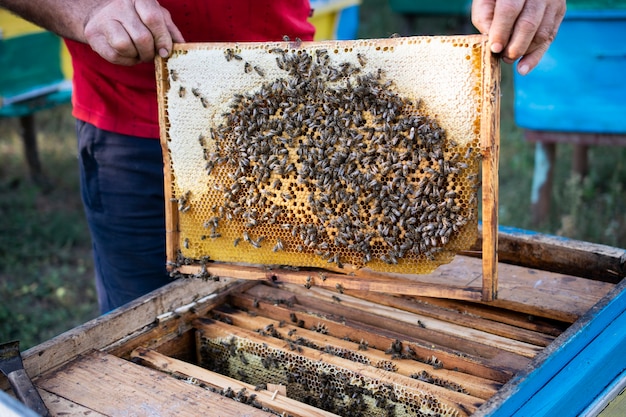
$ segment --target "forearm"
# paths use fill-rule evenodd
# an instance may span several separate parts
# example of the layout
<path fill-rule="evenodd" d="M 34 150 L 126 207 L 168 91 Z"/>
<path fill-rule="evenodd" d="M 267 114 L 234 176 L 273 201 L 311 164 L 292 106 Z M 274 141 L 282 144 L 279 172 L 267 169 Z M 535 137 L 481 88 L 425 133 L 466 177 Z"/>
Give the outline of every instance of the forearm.
<path fill-rule="evenodd" d="M 69 38 L 77 41 L 86 42 L 84 31 L 84 27 L 90 16 L 96 8 L 107 1 L 105 0 L 83 0 L 79 1 L 65 0 L 0 0 L 0 7 L 7 9 L 27 20 L 32 22 L 63 37 Z"/>

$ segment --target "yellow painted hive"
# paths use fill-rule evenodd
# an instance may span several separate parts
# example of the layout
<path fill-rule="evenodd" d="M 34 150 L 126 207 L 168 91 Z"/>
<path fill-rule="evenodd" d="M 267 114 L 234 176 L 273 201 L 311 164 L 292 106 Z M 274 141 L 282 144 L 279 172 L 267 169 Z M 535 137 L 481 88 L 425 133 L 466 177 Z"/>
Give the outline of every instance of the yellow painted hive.
<path fill-rule="evenodd" d="M 168 204 L 168 259 L 171 265 L 214 260 L 252 264 L 316 267 L 351 272 L 365 267 L 379 272 L 428 273 L 474 244 L 478 236 L 478 192 L 485 134 L 490 134 L 492 110 L 491 92 L 493 74 L 484 75 L 489 68 L 483 35 L 448 37 L 419 37 L 353 41 L 252 43 L 177 45 L 171 57 L 160 61 L 157 70 Z"/>

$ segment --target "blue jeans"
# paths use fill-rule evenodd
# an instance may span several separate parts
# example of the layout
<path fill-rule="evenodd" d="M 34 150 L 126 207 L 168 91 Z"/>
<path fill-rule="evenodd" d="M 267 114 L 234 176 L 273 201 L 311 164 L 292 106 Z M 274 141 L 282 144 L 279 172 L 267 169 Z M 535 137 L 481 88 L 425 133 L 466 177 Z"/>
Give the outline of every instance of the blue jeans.
<path fill-rule="evenodd" d="M 103 314 L 170 282 L 166 269 L 164 192 L 163 187 L 163 162 L 159 140 L 133 137 L 101 130 L 88 123 L 77 121 L 78 152 L 80 168 L 81 193 L 92 239 L 97 292 L 100 309 Z"/>

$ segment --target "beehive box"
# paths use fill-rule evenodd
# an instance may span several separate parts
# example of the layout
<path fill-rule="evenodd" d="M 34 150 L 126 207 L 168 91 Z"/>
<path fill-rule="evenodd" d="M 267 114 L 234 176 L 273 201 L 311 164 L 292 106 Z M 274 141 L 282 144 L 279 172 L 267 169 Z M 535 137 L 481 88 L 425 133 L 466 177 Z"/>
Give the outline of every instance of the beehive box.
<path fill-rule="evenodd" d="M 494 234 L 497 221 L 498 61 L 489 53 L 484 35 L 451 37 L 421 37 L 355 41 L 303 43 L 298 40 L 275 43 L 231 44 L 186 44 L 175 48 L 170 58 L 159 61 L 158 74 L 163 149 L 166 171 L 168 259 L 171 270 L 208 277 L 216 266 L 208 261 L 331 269 L 340 273 L 374 277 L 367 272 L 426 274 L 470 247 L 477 239 L 479 174 L 482 164 L 484 240 L 485 282 L 482 289 L 454 290 L 455 296 L 492 298 L 496 282 Z M 291 274 L 290 280 L 324 286 L 340 285 L 303 274 Z"/>
<path fill-rule="evenodd" d="M 517 124 L 526 129 L 556 132 L 596 133 L 622 135 L 626 133 L 626 122 L 623 117 L 626 107 L 623 98 L 626 93 L 626 82 L 623 75 L 623 69 L 626 65 L 626 55 L 619 39 L 623 39 L 626 35 L 626 3 L 622 2 L 621 8 L 608 2 L 595 2 L 589 1 L 575 7 L 568 4 L 568 10 L 555 40 L 538 66 L 527 77 L 514 74 L 515 92 L 515 119 Z"/>
<path fill-rule="evenodd" d="M 466 415 L 515 415 L 577 415 L 624 369 L 623 332 L 618 330 L 625 320 L 626 281 L 616 285 L 626 273 L 625 250 L 516 231 L 499 233 L 502 259 L 514 264 L 500 264 L 500 298 L 491 302 L 471 302 L 428 297 L 389 295 L 348 290 L 339 291 L 293 284 L 280 284 L 239 280 L 237 271 L 210 282 L 194 279 L 180 279 L 125 306 L 24 352 L 25 367 L 53 415 L 152 415 L 291 416 Z M 431 279 L 443 274 L 453 283 L 465 280 L 456 271 L 470 271 L 476 278 L 480 273 L 480 259 L 459 255 L 449 264 L 441 266 Z M 610 357 L 598 352 L 565 359 L 561 352 L 594 344 L 607 347 Z M 516 394 L 534 386 L 547 402 L 527 401 Z M 597 319 L 610 327 L 608 333 L 597 338 Z M 531 412 L 525 402 L 538 404 Z"/>
<path fill-rule="evenodd" d="M 71 81 L 72 72 L 69 54 L 62 41 L 58 36 L 48 32 L 12 14 L 6 10 L 0 9 L 0 64 L 3 70 L 0 76 L 0 116 L 7 117 L 22 116 L 30 114 L 38 110 L 69 102 L 71 97 Z"/>

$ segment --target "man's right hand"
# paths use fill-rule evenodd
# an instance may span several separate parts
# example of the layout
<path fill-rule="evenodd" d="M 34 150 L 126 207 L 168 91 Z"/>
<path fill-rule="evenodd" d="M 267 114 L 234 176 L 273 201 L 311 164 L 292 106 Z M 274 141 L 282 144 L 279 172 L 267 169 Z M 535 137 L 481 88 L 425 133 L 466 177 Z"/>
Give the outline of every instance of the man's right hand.
<path fill-rule="evenodd" d="M 170 13 L 159 4 L 157 0 L 113 0 L 95 7 L 84 22 L 84 40 L 90 45 L 92 49 L 109 62 L 122 65 L 132 65 L 142 62 L 151 62 L 157 54 L 163 57 L 170 56 L 173 42 L 184 42 L 184 38 L 171 19 Z"/>

